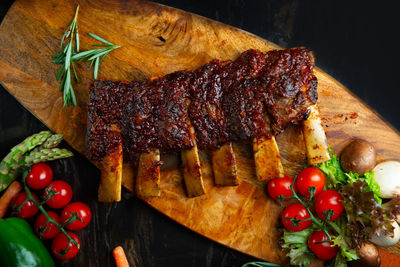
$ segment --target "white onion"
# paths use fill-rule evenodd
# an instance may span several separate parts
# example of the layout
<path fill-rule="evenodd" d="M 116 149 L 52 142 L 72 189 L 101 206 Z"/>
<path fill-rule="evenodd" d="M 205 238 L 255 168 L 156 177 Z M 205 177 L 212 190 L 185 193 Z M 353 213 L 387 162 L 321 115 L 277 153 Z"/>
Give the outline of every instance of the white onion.
<path fill-rule="evenodd" d="M 395 245 L 399 240 L 400 238 L 400 229 L 399 224 L 395 221 L 393 219 L 392 224 L 394 228 L 394 233 L 393 237 L 392 237 L 382 234 L 379 236 L 375 234 L 375 233 L 371 235 L 370 240 L 370 241 L 376 245 L 384 247 L 387 247 Z"/>
<path fill-rule="evenodd" d="M 383 198 L 393 198 L 400 195 L 400 162 L 396 161 L 385 161 L 377 164 L 373 170 L 375 174 L 374 173 L 374 177 L 376 181 L 380 187 L 380 191 L 379 196 Z"/>

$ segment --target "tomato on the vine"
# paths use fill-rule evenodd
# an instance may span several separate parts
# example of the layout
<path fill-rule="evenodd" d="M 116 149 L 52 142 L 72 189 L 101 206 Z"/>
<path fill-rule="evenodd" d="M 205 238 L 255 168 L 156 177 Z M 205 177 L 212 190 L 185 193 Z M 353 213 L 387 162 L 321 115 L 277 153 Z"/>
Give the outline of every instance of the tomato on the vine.
<path fill-rule="evenodd" d="M 308 242 L 308 246 L 310 249 L 319 259 L 324 260 L 329 260 L 333 259 L 336 255 L 338 251 L 338 247 L 336 246 L 331 246 L 334 244 L 332 241 L 328 242 L 326 242 L 328 239 L 327 235 L 322 231 L 317 231 L 313 233 L 309 236 Z"/>
<path fill-rule="evenodd" d="M 298 203 L 293 203 L 286 207 L 283 211 L 281 217 L 282 222 L 284 226 L 288 231 L 297 232 L 301 231 L 309 227 L 311 223 L 311 220 L 303 220 L 305 219 L 309 219 L 310 215 L 306 209 L 302 204 Z"/>
<path fill-rule="evenodd" d="M 304 197 L 309 197 L 309 189 L 312 185 L 316 190 L 313 196 L 317 196 L 323 189 L 325 185 L 325 177 L 323 173 L 318 169 L 313 167 L 308 167 L 301 171 L 297 177 L 296 182 L 297 188 L 301 195 L 306 196 Z"/>
<path fill-rule="evenodd" d="M 61 219 L 62 223 L 67 229 L 72 230 L 79 230 L 87 226 L 89 223 L 91 219 L 91 212 L 89 207 L 85 204 L 81 202 L 74 202 L 69 204 L 62 210 L 61 215 Z"/>
<path fill-rule="evenodd" d="M 275 200 L 279 199 L 278 198 L 280 194 L 284 197 L 289 197 L 293 196 L 290 186 L 293 182 L 293 178 L 288 175 L 283 176 L 285 177 L 279 178 L 275 178 L 269 181 L 267 189 L 268 189 L 268 192 L 269 196 Z M 297 187 L 293 183 L 293 188 L 296 193 L 297 191 Z"/>
<path fill-rule="evenodd" d="M 68 204 L 71 201 L 72 197 L 72 189 L 70 185 L 64 181 L 60 180 L 56 180 L 56 181 L 51 182 L 44 190 L 43 198 L 46 199 L 46 204 L 50 207 L 56 209 L 61 208 Z"/>
<path fill-rule="evenodd" d="M 317 196 L 315 204 L 315 211 L 317 214 L 319 218 L 324 219 L 326 218 L 326 213 L 328 210 L 332 210 L 333 214 L 330 219 L 332 221 L 336 220 L 342 213 L 344 209 L 343 202 L 342 204 L 343 199 L 342 195 L 336 191 L 332 190 L 327 190 L 323 191 Z"/>
<path fill-rule="evenodd" d="M 26 192 L 22 192 L 17 195 L 11 200 L 11 206 L 14 214 L 19 217 L 24 219 L 33 217 L 38 211 L 38 207 L 31 200 L 27 200 L 28 196 Z M 36 201 L 39 201 L 38 197 L 33 193 L 31 193 L 33 197 Z"/>
<path fill-rule="evenodd" d="M 55 237 L 60 231 L 52 222 L 47 223 L 48 220 L 44 214 L 40 214 L 36 219 L 34 223 L 34 230 L 37 235 L 42 239 L 51 239 Z M 47 214 L 59 224 L 60 224 L 60 218 L 58 214 L 53 211 L 47 211 Z"/>
<path fill-rule="evenodd" d="M 67 237 L 62 233 L 59 233 L 53 240 L 51 245 L 51 249 L 53 254 L 57 259 L 64 260 L 68 260 L 74 258 L 79 251 L 79 249 L 74 243 L 70 242 L 69 241 Z M 80 241 L 78 237 L 75 233 L 67 231 L 67 234 L 80 245 Z"/>
<path fill-rule="evenodd" d="M 44 163 L 36 163 L 31 166 L 31 170 L 27 177 L 26 178 L 26 182 L 29 187 L 36 190 L 42 189 L 46 187 L 52 180 L 53 178 L 53 174 L 52 170 L 48 164 Z"/>

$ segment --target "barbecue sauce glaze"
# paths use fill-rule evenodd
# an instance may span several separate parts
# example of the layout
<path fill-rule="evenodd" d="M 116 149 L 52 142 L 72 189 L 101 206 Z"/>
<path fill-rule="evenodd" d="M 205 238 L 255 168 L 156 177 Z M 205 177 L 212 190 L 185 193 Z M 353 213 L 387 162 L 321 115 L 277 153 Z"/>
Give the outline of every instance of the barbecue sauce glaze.
<path fill-rule="evenodd" d="M 186 149 L 193 147 L 190 131 L 190 127 L 194 127 L 197 145 L 202 149 L 214 149 L 228 141 L 250 140 L 256 137 L 277 135 L 289 125 L 308 118 L 307 108 L 317 102 L 317 80 L 313 73 L 314 63 L 312 53 L 303 47 L 284 50 L 276 50 L 263 53 L 257 50 L 246 50 L 236 60 L 222 62 L 215 60 L 193 71 L 179 71 L 161 77 L 140 82 L 132 82 L 94 81 L 90 88 L 90 98 L 88 106 L 87 153 L 90 159 L 99 160 L 114 149 L 122 140 L 125 158 L 131 158 L 133 153 L 148 152 L 150 148 L 157 148 L 168 152 Z"/>

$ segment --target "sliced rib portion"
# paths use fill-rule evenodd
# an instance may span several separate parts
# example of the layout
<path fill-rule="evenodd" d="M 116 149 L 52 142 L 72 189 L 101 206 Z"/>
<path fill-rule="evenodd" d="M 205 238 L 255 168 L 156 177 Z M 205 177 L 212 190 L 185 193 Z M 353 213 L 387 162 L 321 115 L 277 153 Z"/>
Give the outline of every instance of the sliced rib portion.
<path fill-rule="evenodd" d="M 306 147 L 306 151 L 308 160 L 308 164 L 312 165 L 324 162 L 330 160 L 328 146 L 325 133 L 323 128 L 321 122 L 319 111 L 317 105 L 313 105 L 309 107 L 310 114 L 307 120 L 303 121 L 303 125 L 302 128 Z"/>
<path fill-rule="evenodd" d="M 192 72 L 192 78 L 189 89 L 190 103 L 188 112 L 191 121 L 195 128 L 196 138 L 201 147 L 206 148 L 211 148 L 211 153 L 214 178 L 215 184 L 223 186 L 232 186 L 238 184 L 237 167 L 236 162 L 231 143 L 229 142 L 219 147 L 218 142 L 226 142 L 228 135 L 226 131 L 226 120 L 222 106 L 223 86 L 224 76 L 223 74 L 224 66 L 230 62 L 220 62 L 215 60 Z"/>

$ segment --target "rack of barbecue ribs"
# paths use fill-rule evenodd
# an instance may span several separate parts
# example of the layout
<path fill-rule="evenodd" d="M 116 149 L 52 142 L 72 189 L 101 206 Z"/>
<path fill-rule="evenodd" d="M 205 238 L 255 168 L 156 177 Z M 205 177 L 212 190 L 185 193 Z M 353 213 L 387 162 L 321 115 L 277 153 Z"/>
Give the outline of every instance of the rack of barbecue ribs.
<path fill-rule="evenodd" d="M 96 80 L 91 84 L 88 108 L 87 153 L 89 159 L 102 162 L 99 201 L 119 201 L 121 192 L 122 162 L 138 159 L 136 181 L 136 193 L 141 197 L 160 196 L 160 152 L 180 152 L 187 195 L 192 198 L 205 193 L 201 172 L 198 150 L 208 150 L 211 155 L 215 184 L 221 186 L 234 186 L 239 184 L 235 155 L 232 146 L 232 142 L 247 141 L 253 145 L 257 179 L 263 182 L 275 177 L 282 177 L 284 173 L 278 147 L 274 137 L 291 124 L 302 124 L 310 164 L 315 164 L 329 159 L 325 135 L 319 118 L 318 109 L 315 105 L 317 100 L 317 78 L 313 75 L 314 63 L 313 53 L 303 47 L 283 50 L 275 50 L 264 53 L 257 50 L 248 50 L 232 61 L 224 61 L 214 60 L 195 70 L 175 72 L 161 77 L 153 78 L 143 81 L 121 82 Z"/>

